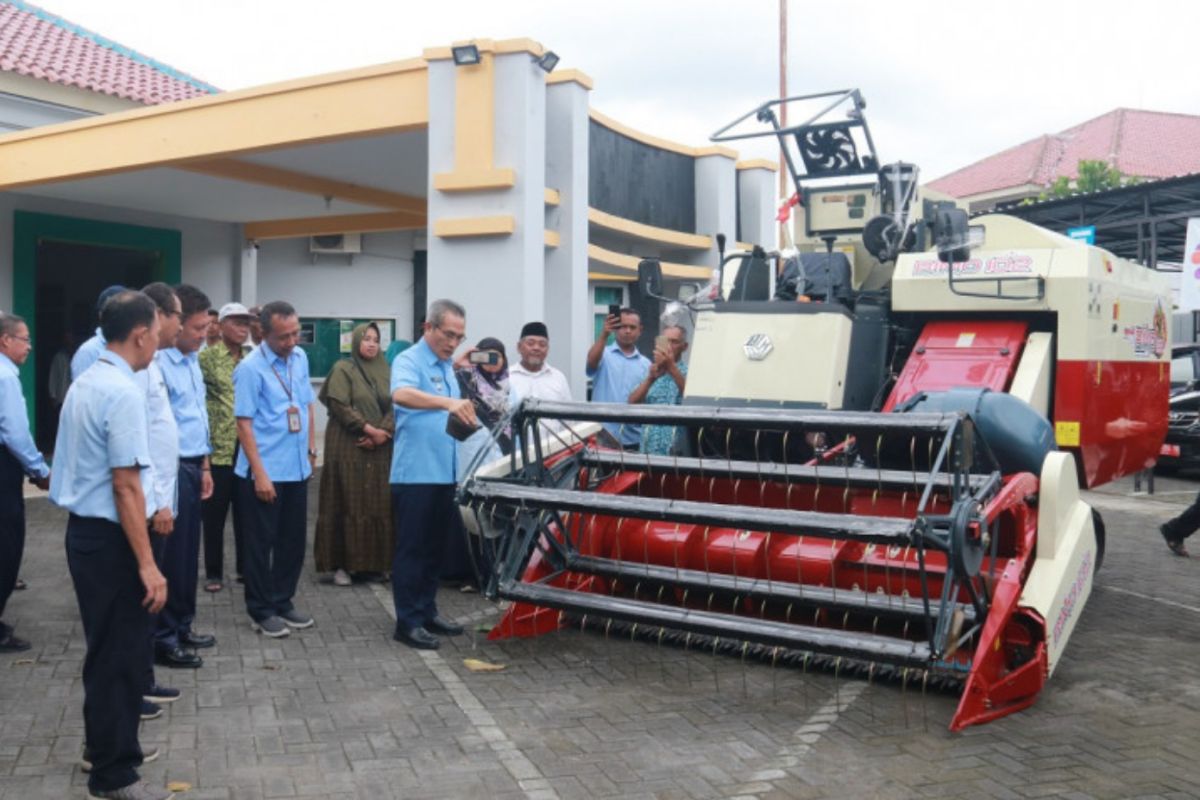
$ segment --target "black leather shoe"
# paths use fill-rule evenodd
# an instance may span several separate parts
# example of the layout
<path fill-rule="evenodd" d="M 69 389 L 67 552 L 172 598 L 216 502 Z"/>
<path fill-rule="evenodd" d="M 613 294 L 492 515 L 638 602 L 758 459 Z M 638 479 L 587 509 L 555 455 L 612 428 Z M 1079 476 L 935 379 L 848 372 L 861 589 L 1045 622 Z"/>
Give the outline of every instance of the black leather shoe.
<path fill-rule="evenodd" d="M 179 637 L 182 646 L 200 649 L 214 646 L 216 642 L 215 636 L 208 634 L 199 634 L 189 631 Z"/>
<path fill-rule="evenodd" d="M 28 651 L 31 647 L 31 642 L 20 638 L 10 632 L 10 633 L 0 640 L 0 653 L 12 653 Z"/>
<path fill-rule="evenodd" d="M 202 658 L 179 647 L 169 649 L 165 648 L 155 650 L 155 664 L 171 668 L 200 668 L 203 664 Z"/>
<path fill-rule="evenodd" d="M 424 624 L 425 629 L 434 633 L 452 636 L 461 635 L 464 631 L 463 626 L 438 616 Z"/>
<path fill-rule="evenodd" d="M 416 649 L 435 650 L 440 646 L 440 640 L 423 627 L 418 627 L 410 629 L 397 628 L 393 636 L 394 640 L 405 644 Z"/>

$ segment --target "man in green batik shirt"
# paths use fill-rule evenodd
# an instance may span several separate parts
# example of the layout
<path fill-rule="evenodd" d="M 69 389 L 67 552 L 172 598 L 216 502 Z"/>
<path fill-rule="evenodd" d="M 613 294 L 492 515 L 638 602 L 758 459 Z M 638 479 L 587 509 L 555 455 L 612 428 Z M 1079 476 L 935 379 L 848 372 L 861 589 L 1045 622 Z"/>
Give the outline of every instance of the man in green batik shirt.
<path fill-rule="evenodd" d="M 214 489 L 212 497 L 203 503 L 203 515 L 206 591 L 215 592 L 223 589 L 224 528 L 230 505 L 233 509 L 236 575 L 240 582 L 242 573 L 242 515 L 235 498 L 233 467 L 236 459 L 237 439 L 234 405 L 233 371 L 244 355 L 243 348 L 250 334 L 251 314 L 241 303 L 225 304 L 217 313 L 221 340 L 199 353 L 199 364 L 205 384 L 211 443 L 210 459 Z"/>

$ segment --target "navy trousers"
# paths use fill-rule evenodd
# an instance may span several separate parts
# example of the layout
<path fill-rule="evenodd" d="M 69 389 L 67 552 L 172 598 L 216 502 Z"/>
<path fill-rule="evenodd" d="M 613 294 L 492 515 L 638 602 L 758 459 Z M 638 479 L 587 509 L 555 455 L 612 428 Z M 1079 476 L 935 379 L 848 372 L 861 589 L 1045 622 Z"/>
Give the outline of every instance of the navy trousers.
<path fill-rule="evenodd" d="M 181 458 L 179 462 L 177 514 L 172 533 L 161 542 L 156 558 L 169 586 L 167 603 L 159 614 L 154 627 L 154 636 L 157 648 L 170 649 L 180 646 L 180 638 L 191 630 L 195 615 L 201 529 L 200 479 L 202 458 Z M 159 538 L 151 532 L 152 539 Z"/>
<path fill-rule="evenodd" d="M 243 576 L 243 525 L 241 503 L 236 491 L 237 478 L 234 474 L 232 465 L 225 466 L 213 465 L 211 469 L 214 489 L 211 498 L 202 503 L 205 573 L 208 580 L 223 580 L 224 534 L 226 521 L 231 505 L 232 509 L 235 554 L 235 575 Z"/>
<path fill-rule="evenodd" d="M 111 791 L 138 781 L 136 769 L 142 762 L 142 753 L 137 736 L 150 639 L 150 615 L 141 604 L 145 594 L 134 556 L 121 527 L 111 521 L 70 515 L 66 528 L 66 550 L 68 565 L 77 598 L 87 646 L 83 669 L 85 735 L 93 766 L 88 783 L 92 791 Z"/>
<path fill-rule="evenodd" d="M 455 484 L 391 484 L 395 533 L 395 548 L 392 569 L 392 587 L 398 629 L 410 629 L 423 626 L 437 615 L 436 596 L 448 538 L 462 536 L 461 517 L 454 499 Z"/>
<path fill-rule="evenodd" d="M 306 544 L 307 508 L 307 481 L 275 482 L 276 500 L 272 503 L 264 503 L 255 496 L 253 479 L 237 478 L 238 488 L 246 528 L 243 545 L 245 601 L 249 616 L 257 622 L 293 610 L 293 599 L 304 564 Z"/>
<path fill-rule="evenodd" d="M 25 538 L 25 510 L 23 498 L 23 488 L 24 472 L 20 464 L 6 447 L 0 446 L 0 640 L 6 639 L 12 628 L 3 622 L 5 608 L 15 586 L 23 553 Z"/>

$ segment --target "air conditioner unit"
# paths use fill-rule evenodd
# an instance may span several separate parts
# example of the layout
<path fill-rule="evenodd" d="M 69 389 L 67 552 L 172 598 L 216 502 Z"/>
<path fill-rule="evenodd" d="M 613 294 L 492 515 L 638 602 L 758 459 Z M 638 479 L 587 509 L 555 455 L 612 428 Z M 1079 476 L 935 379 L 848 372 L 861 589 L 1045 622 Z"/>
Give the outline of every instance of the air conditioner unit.
<path fill-rule="evenodd" d="M 310 254 L 356 254 L 361 252 L 361 234 L 353 233 L 340 234 L 320 235 L 310 237 Z"/>

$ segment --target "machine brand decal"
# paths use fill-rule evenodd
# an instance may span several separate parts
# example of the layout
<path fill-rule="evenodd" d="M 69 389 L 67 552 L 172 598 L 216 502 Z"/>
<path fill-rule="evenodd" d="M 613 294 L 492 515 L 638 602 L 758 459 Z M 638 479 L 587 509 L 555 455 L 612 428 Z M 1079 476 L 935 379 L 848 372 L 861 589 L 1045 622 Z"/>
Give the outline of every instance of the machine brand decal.
<path fill-rule="evenodd" d="M 1080 422 L 1076 421 L 1057 421 L 1055 424 L 1055 435 L 1056 441 L 1060 446 L 1069 447 L 1078 447 L 1080 444 Z"/>
<path fill-rule="evenodd" d="M 747 358 L 753 361 L 762 361 L 770 354 L 773 349 L 773 343 L 768 335 L 759 333 L 751 335 L 746 341 L 742 347 Z"/>
<path fill-rule="evenodd" d="M 1033 258 L 1025 254 L 1010 253 L 984 258 L 976 258 L 963 262 L 956 262 L 953 266 L 955 275 L 988 275 L 1027 274 L 1033 272 Z M 913 262 L 912 276 L 945 275 L 947 270 L 947 264 L 936 259 L 920 259 Z"/>
<path fill-rule="evenodd" d="M 1159 358 L 1165 350 L 1167 339 L 1167 318 L 1160 301 L 1156 306 L 1151 323 L 1127 326 L 1123 330 L 1123 335 L 1126 340 L 1132 343 L 1135 357 Z"/>
<path fill-rule="evenodd" d="M 1065 596 L 1053 629 L 1053 638 L 1056 645 L 1068 621 L 1074 616 L 1080 596 L 1092 572 L 1093 556 L 1092 552 L 1088 552 L 1081 563 L 1073 583 Z"/>

